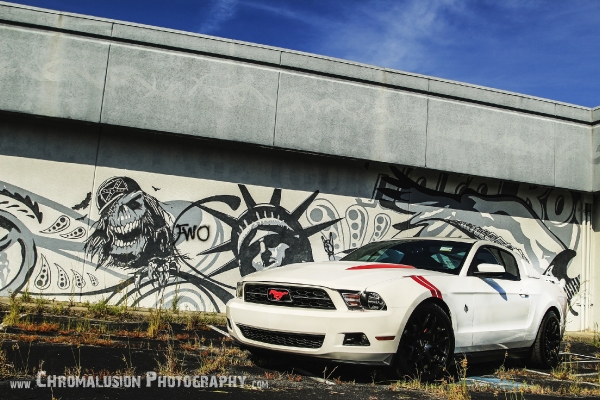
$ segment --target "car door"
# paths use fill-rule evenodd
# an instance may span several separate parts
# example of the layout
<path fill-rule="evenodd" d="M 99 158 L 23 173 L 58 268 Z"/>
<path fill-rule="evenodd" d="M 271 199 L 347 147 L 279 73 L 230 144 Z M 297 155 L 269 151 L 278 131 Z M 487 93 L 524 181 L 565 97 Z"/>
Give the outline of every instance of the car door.
<path fill-rule="evenodd" d="M 525 289 L 516 260 L 510 253 L 497 247 L 485 246 L 479 248 L 473 258 L 466 277 L 473 294 L 473 350 L 477 351 L 521 347 L 523 344 L 531 305 L 529 296 Z M 491 278 L 476 277 L 474 273 L 480 263 L 486 263 L 503 265 L 506 271 L 503 276 Z"/>

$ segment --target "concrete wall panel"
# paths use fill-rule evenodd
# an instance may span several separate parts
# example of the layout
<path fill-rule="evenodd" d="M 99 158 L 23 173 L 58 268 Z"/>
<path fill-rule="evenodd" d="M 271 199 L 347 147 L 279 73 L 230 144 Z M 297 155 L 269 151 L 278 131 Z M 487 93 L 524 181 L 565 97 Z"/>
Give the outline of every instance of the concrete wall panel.
<path fill-rule="evenodd" d="M 589 127 L 561 122 L 554 122 L 555 126 L 555 186 L 589 192 L 592 191 L 592 183 L 593 167 L 591 150 L 592 148 L 592 138 Z"/>
<path fill-rule="evenodd" d="M 430 99 L 427 139 L 427 167 L 435 169 L 471 174 L 478 170 L 477 175 L 554 186 L 554 123 L 549 120 L 455 102 L 435 99 Z"/>
<path fill-rule="evenodd" d="M 92 40 L 79 38 L 59 33 L 36 31 L 5 26 L 0 26 L 0 85 L 3 94 L 0 98 L 0 109 L 3 110 L 94 122 L 99 122 L 109 44 Z"/>
<path fill-rule="evenodd" d="M 290 73 L 282 73 L 280 82 L 275 146 L 326 154 L 417 166 L 424 166 L 426 114 L 426 98 L 422 96 L 363 85 Z"/>
<path fill-rule="evenodd" d="M 111 49 L 102 118 L 103 123 L 190 135 L 268 145 L 272 145 L 274 127 L 278 72 L 271 70 L 237 63 L 187 55 L 171 52 L 150 50 L 132 46 L 112 45 Z"/>
<path fill-rule="evenodd" d="M 318 190 L 323 193 L 357 197 L 370 197 L 373 192 L 374 181 L 372 168 L 366 169 L 362 161 L 343 160 L 320 156 L 294 153 L 272 149 L 244 146 L 236 146 L 215 142 L 199 141 L 194 139 L 178 140 L 162 135 L 150 135 L 143 133 L 132 135 L 124 129 L 105 129 L 100 143 L 97 162 L 99 166 L 127 170 L 139 170 L 163 175 L 189 177 L 214 181 L 240 183 L 251 185 L 308 191 Z"/>

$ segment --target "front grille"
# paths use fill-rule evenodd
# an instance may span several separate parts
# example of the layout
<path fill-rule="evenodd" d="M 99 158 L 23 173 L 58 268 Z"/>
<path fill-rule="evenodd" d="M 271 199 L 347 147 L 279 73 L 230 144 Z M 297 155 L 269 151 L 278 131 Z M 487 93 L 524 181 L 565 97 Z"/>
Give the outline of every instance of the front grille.
<path fill-rule="evenodd" d="M 309 308 L 332 310 L 336 309 L 331 299 L 325 290 L 317 288 L 291 286 L 275 284 L 271 285 L 247 283 L 244 287 L 244 300 L 248 302 L 265 304 L 292 307 Z M 269 290 L 274 288 L 279 289 L 285 289 L 289 291 L 291 300 L 286 302 L 282 301 L 270 301 L 267 294 Z"/>
<path fill-rule="evenodd" d="M 317 349 L 321 347 L 324 341 L 325 335 L 291 333 L 275 331 L 265 330 L 247 326 L 246 325 L 236 324 L 244 336 L 248 339 L 260 342 L 283 346 L 305 348 Z"/>

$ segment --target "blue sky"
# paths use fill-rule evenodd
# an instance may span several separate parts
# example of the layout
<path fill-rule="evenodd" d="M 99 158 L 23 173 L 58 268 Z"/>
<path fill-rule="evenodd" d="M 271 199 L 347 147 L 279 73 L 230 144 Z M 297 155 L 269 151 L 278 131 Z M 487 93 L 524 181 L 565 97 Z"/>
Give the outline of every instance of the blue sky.
<path fill-rule="evenodd" d="M 159 26 L 298 50 L 486 86 L 592 107 L 600 106 L 600 1 L 592 0 L 33 0 L 18 0 L 23 4 Z"/>

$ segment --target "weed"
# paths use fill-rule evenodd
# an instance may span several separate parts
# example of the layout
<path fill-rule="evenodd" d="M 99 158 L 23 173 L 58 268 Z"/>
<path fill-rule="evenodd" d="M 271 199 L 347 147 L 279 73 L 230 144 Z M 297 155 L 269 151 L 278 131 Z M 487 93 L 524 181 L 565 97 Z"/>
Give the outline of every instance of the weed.
<path fill-rule="evenodd" d="M 25 290 L 21 295 L 21 299 L 22 301 L 27 303 L 32 301 L 32 297 L 30 292 L 29 289 L 29 285 L 27 285 Z"/>
<path fill-rule="evenodd" d="M 323 372 L 323 379 L 325 380 L 329 380 L 329 379 L 333 373 L 337 369 L 337 365 L 336 367 L 334 367 L 332 371 L 327 376 L 325 375 L 327 371 L 327 367 L 326 366 Z M 375 375 L 373 373 L 373 382 L 374 380 Z"/>
<path fill-rule="evenodd" d="M 9 297 L 10 301 L 9 306 L 9 312 L 5 316 L 3 320 L 4 325 L 9 326 L 15 325 L 19 320 L 22 309 L 21 299 L 16 298 L 16 293 L 11 293 Z"/>
<path fill-rule="evenodd" d="M 174 347 L 174 344 L 171 340 L 167 345 L 166 349 L 164 353 L 164 362 L 158 362 L 158 373 L 162 375 L 176 375 L 183 372 L 183 364 L 185 356 L 180 360 L 178 357 Z"/>
<path fill-rule="evenodd" d="M 15 324 L 17 328 L 27 332 L 37 332 L 42 333 L 57 332 L 59 328 L 59 323 L 50 323 L 44 322 L 40 324 L 36 324 L 29 322 L 19 322 Z"/>
<path fill-rule="evenodd" d="M 176 314 L 180 313 L 179 312 L 179 302 L 181 301 L 181 297 L 179 293 L 179 285 L 177 285 L 175 289 L 175 293 L 171 303 L 171 311 Z"/>
<path fill-rule="evenodd" d="M 580 379 L 576 375 L 576 371 L 573 367 L 574 363 L 573 362 L 574 360 L 572 355 L 566 354 L 566 358 L 555 368 L 550 372 L 551 376 L 557 379 L 562 380 L 576 381 Z M 570 343 L 567 343 L 564 351 L 565 353 L 570 353 Z"/>
<path fill-rule="evenodd" d="M 508 356 L 508 352 L 505 352 L 504 359 L 501 366 L 496 370 L 494 374 L 500 379 L 508 379 L 511 377 L 510 376 L 505 366 L 505 363 Z"/>
<path fill-rule="evenodd" d="M 37 297 L 36 297 L 34 305 L 34 311 L 39 314 L 42 314 L 45 310 L 45 304 L 49 303 L 47 302 L 49 301 L 41 297 L 41 295 Z"/>
<path fill-rule="evenodd" d="M 598 328 L 598 323 L 596 322 L 595 321 L 594 326 L 593 334 L 592 345 L 593 345 L 597 347 L 600 347 L 600 334 Z"/>
<path fill-rule="evenodd" d="M 82 369 L 81 362 L 81 352 L 80 345 L 78 345 L 77 347 L 78 351 L 78 354 L 76 358 L 75 353 L 72 348 L 71 348 L 75 364 L 74 370 L 69 373 L 70 374 L 65 373 L 65 375 L 72 375 L 81 376 Z"/>
<path fill-rule="evenodd" d="M 278 378 L 279 377 L 279 373 L 275 372 L 271 372 L 265 371 L 265 378 L 268 380 L 273 380 Z"/>
<path fill-rule="evenodd" d="M 456 366 L 459 382 L 457 383 L 452 383 L 445 385 L 446 395 L 449 400 L 467 400 L 472 399 L 468 389 L 466 379 L 467 372 L 468 366 L 468 362 L 465 356 Z M 504 363 L 501 368 L 504 370 Z"/>
<path fill-rule="evenodd" d="M 147 333 L 149 337 L 155 337 L 160 329 L 162 321 L 164 317 L 163 315 L 163 311 L 160 307 L 155 310 L 150 309 L 150 314 L 148 318 L 148 328 Z"/>
<path fill-rule="evenodd" d="M 9 362 L 7 354 L 5 350 L 1 349 L 0 350 L 0 379 L 2 379 L 13 376 L 16 374 L 15 368 L 13 364 Z"/>
<path fill-rule="evenodd" d="M 86 302 L 85 304 L 87 307 L 89 316 L 93 318 L 105 318 L 111 316 L 121 318 L 126 312 L 126 306 L 113 306 L 108 304 L 108 300 L 102 299 L 96 303 L 92 303 Z"/>

